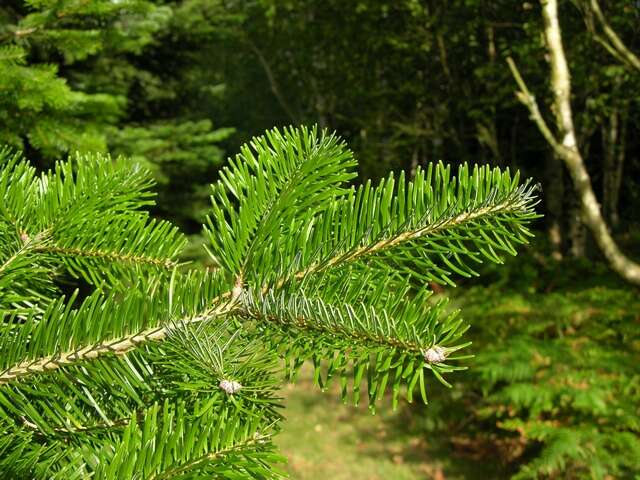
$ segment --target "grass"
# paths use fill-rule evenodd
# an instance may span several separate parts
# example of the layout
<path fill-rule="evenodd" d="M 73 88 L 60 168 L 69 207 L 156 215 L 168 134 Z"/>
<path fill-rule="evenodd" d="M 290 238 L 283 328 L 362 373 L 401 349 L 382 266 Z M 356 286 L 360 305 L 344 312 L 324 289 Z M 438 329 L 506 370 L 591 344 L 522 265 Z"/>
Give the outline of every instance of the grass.
<path fill-rule="evenodd" d="M 414 422 L 417 417 L 404 407 L 392 413 L 390 401 L 383 402 L 374 416 L 366 406 L 344 405 L 340 399 L 338 386 L 322 393 L 312 382 L 311 367 L 305 366 L 296 384 L 285 387 L 284 392 L 287 419 L 282 432 L 277 437 L 276 442 L 289 461 L 287 469 L 293 480 L 380 480 L 384 479 L 405 480 L 425 479 L 444 480 L 497 478 L 491 468 L 462 459 L 453 455 L 445 442 L 427 439 Z M 423 415 L 429 415 L 427 406 Z"/>

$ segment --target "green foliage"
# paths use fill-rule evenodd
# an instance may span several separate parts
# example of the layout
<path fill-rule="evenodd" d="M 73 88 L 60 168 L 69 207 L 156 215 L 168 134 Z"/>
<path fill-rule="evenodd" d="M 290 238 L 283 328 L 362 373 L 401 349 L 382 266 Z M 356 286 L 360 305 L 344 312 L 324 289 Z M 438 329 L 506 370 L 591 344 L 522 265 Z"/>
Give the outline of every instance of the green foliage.
<path fill-rule="evenodd" d="M 195 94 L 189 95 L 223 124 L 233 125 L 238 131 L 228 143 L 242 141 L 270 126 L 306 122 L 340 131 L 359 158 L 359 172 L 363 178 L 379 179 L 393 169 L 411 170 L 438 160 L 454 165 L 465 162 L 512 167 L 543 182 L 547 223 L 571 236 L 575 207 L 568 179 L 551 159 L 549 147 L 514 96 L 515 86 L 505 59 L 513 56 L 533 92 L 548 92 L 549 82 L 539 2 L 460 0 L 339 1 L 279 0 L 228 1 L 184 0 L 175 13 L 201 43 L 189 52 L 192 65 L 215 64 L 215 74 L 211 68 L 200 70 L 203 78 L 226 86 L 223 96 L 214 100 Z M 588 14 L 590 0 L 560 2 L 560 21 L 572 79 L 572 108 L 579 144 L 606 216 L 615 218 L 605 198 L 614 198 L 622 219 L 638 222 L 637 214 L 639 165 L 634 154 L 639 146 L 631 132 L 638 127 L 639 75 L 607 51 L 594 34 Z M 609 22 L 629 49 L 637 53 L 639 7 L 633 2 L 618 0 L 600 3 Z M 624 166 L 624 176 L 607 164 L 612 153 Z M 620 178 L 620 200 L 612 183 L 610 177 Z M 540 104 L 548 123 L 552 124 L 551 111 Z M 562 241 L 563 254 L 575 242 Z"/>
<path fill-rule="evenodd" d="M 159 38 L 173 34 L 172 7 L 147 0 L 33 1 L 12 0 L 0 6 L 0 143 L 32 152 L 32 162 L 41 169 L 50 167 L 53 160 L 65 153 L 110 152 L 126 156 L 152 170 L 161 186 L 158 213 L 184 226 L 202 222 L 207 198 L 205 178 L 210 178 L 224 157 L 218 143 L 230 135 L 233 129 L 215 129 L 205 112 L 187 114 L 171 103 L 185 86 L 178 81 L 170 82 L 159 73 L 147 68 L 140 59 L 157 54 L 153 51 Z M 158 104 L 169 111 L 171 115 L 158 114 Z M 178 67 L 176 77 L 183 73 Z"/>
<path fill-rule="evenodd" d="M 11 1 L 1 7 L 0 48 L 1 107 L 0 132 L 2 141 L 18 147 L 28 146 L 39 151 L 44 158 L 54 158 L 62 152 L 75 151 L 104 151 L 106 147 L 105 126 L 115 123 L 125 102 L 123 96 L 77 88 L 59 74 L 60 70 L 102 52 L 112 53 L 134 51 L 150 41 L 152 35 L 166 20 L 168 11 L 143 0 L 116 2 L 104 0 L 93 0 L 88 2 L 62 1 L 29 2 Z"/>
<path fill-rule="evenodd" d="M 632 478 L 640 473 L 638 462 L 640 455 L 640 378 L 637 367 L 640 360 L 640 338 L 637 327 L 638 293 L 607 274 L 606 267 L 589 263 L 575 264 L 569 268 L 555 264 L 540 265 L 532 257 L 525 257 L 524 261 L 506 268 L 497 282 L 488 287 L 476 286 L 468 289 L 459 303 L 472 321 L 476 361 L 460 392 L 461 399 L 453 407 L 448 397 L 448 429 L 455 430 L 460 418 L 473 419 L 470 428 L 458 435 L 473 437 L 473 444 L 492 444 L 517 471 L 512 477 L 518 479 L 559 477 L 566 478 Z"/>
<path fill-rule="evenodd" d="M 464 323 L 431 299 L 424 279 L 448 281 L 454 273 L 471 274 L 465 262 L 483 258 L 500 262 L 499 252 L 509 253 L 529 235 L 526 224 L 534 218 L 534 188 L 503 171 L 462 167 L 455 178 L 442 164 L 421 172 L 410 182 L 388 178 L 375 188 L 348 186 L 356 163 L 342 141 L 317 129 L 291 128 L 254 139 L 220 176 L 212 191 L 213 202 L 207 226 L 209 250 L 219 266 L 211 271 L 180 267 L 175 263 L 185 240 L 170 224 L 151 220 L 141 208 L 149 204 L 150 172 L 130 168 L 121 160 L 81 156 L 39 176 L 26 162 L 4 151 L 0 179 L 0 304 L 2 334 L 0 344 L 0 471 L 8 478 L 200 478 L 207 475 L 228 478 L 279 478 L 271 436 L 278 431 L 281 414 L 277 391 L 286 373 L 291 378 L 306 359 L 314 360 L 316 382 L 324 387 L 331 377 L 340 377 L 343 398 L 352 395 L 356 403 L 365 375 L 371 408 L 391 387 L 395 403 L 402 392 L 410 399 L 417 388 L 426 401 L 428 371 L 446 385 L 445 375 L 461 368 Z M 63 295 L 60 288 L 65 275 L 79 276 L 90 285 L 92 293 Z M 447 259 L 442 248 L 454 248 Z"/>
<path fill-rule="evenodd" d="M 35 300 L 41 308 L 56 290 L 56 278 L 62 271 L 99 288 L 117 286 L 126 278 L 133 282 L 144 270 L 170 269 L 176 264 L 169 259 L 182 249 L 184 240 L 175 227 L 166 222 L 150 219 L 148 213 L 141 209 L 151 204 L 149 189 L 152 183 L 145 172 L 138 168 L 126 169 L 124 160 L 114 161 L 96 157 L 77 157 L 74 162 L 58 163 L 53 171 L 37 176 L 34 168 L 16 156 L 10 156 L 7 150 L 2 150 L 3 168 L 0 174 L 0 182 L 2 205 L 0 209 L 0 237 L 3 241 L 3 261 L 0 280 L 1 313 L 23 308 L 33 310 Z"/>
<path fill-rule="evenodd" d="M 209 206 L 209 189 L 205 179 L 212 177 L 222 160 L 223 153 L 218 144 L 232 133 L 232 129 L 214 129 L 210 120 L 199 121 L 169 121 L 152 123 L 113 129 L 109 139 L 110 148 L 152 171 L 158 186 L 158 201 L 161 206 L 160 214 L 170 217 L 174 222 L 182 224 L 195 221 L 201 224 L 204 220 Z"/>

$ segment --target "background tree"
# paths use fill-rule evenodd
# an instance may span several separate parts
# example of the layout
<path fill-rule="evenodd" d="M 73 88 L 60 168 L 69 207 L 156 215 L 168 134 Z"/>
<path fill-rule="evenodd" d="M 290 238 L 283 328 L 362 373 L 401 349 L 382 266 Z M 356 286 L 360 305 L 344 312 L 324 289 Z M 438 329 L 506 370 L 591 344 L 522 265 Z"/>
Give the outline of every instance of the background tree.
<path fill-rule="evenodd" d="M 110 56 L 117 56 L 125 52 L 139 50 L 166 21 L 170 12 L 145 1 L 116 2 L 96 0 L 89 2 L 67 2 L 49 1 L 28 3 L 22 1 L 4 2 L 0 13 L 2 17 L 0 38 L 2 42 L 2 136 L 4 142 L 39 153 L 33 160 L 49 160 L 71 150 L 106 150 L 105 127 L 115 122 L 126 100 L 120 93 L 79 88 L 61 75 L 72 65 L 77 64 L 100 52 Z"/>
<path fill-rule="evenodd" d="M 6 1 L 0 9 L 0 69 L 2 80 L 0 135 L 3 142 L 26 150 L 33 161 L 43 169 L 62 153 L 73 152 L 110 151 L 127 155 L 153 170 L 161 186 L 158 214 L 171 217 L 184 228 L 191 229 L 202 222 L 206 199 L 206 178 L 210 178 L 222 161 L 224 152 L 216 145 L 230 134 L 230 129 L 214 129 L 207 112 L 180 108 L 185 98 L 190 98 L 192 107 L 208 88 L 214 96 L 219 89 L 212 86 L 202 77 L 196 86 L 188 83 L 190 61 L 174 62 L 175 69 L 167 69 L 167 52 L 171 45 L 166 39 L 173 38 L 173 46 L 182 43 L 188 35 L 173 19 L 173 5 L 140 0 L 116 2 L 97 0 L 85 2 L 52 0 L 40 2 Z M 180 52 L 172 51 L 174 58 L 181 58 Z M 161 61 L 157 49 L 164 49 Z"/>
<path fill-rule="evenodd" d="M 239 130 L 232 143 L 270 124 L 285 124 L 298 119 L 330 126 L 343 132 L 362 159 L 361 173 L 364 178 L 375 178 L 396 165 L 406 168 L 440 159 L 455 163 L 463 159 L 520 168 L 544 182 L 545 221 L 555 256 L 586 257 L 594 253 L 581 220 L 580 205 L 565 169 L 554 161 L 546 144 L 513 97 L 511 74 L 505 63 L 507 56 L 515 57 L 532 91 L 547 90 L 542 18 L 534 4 L 526 2 L 514 9 L 511 2 L 394 2 L 359 1 L 349 4 L 325 2 L 322 7 L 306 2 L 264 1 L 245 3 L 223 2 L 218 10 L 223 21 L 216 23 L 217 13 L 209 19 L 224 36 L 210 36 L 215 52 L 205 54 L 216 58 L 233 90 L 227 90 L 220 115 Z M 586 166 L 612 218 L 618 218 L 614 204 L 622 206 L 619 234 L 637 218 L 630 206 L 638 197 L 633 180 L 639 165 L 633 160 L 624 165 L 624 154 L 638 149 L 634 141 L 618 149 L 620 135 L 637 124 L 638 77 L 625 72 L 616 59 L 596 44 L 591 30 L 585 27 L 584 3 L 562 5 L 563 30 L 572 39 L 567 48 L 573 77 L 574 117 L 577 139 L 582 150 L 588 153 Z M 634 35 L 638 9 L 623 2 L 611 10 L 624 11 L 627 21 L 617 21 L 622 39 Z M 249 114 L 235 114 L 236 104 L 245 105 L 247 90 L 258 91 Z M 224 46 L 233 45 L 234 56 L 225 55 Z M 215 3 L 192 1 L 190 5 Z"/>
<path fill-rule="evenodd" d="M 551 86 L 554 96 L 554 110 L 559 138 L 550 130 L 540 112 L 534 97 L 529 91 L 513 61 L 510 61 L 510 66 L 520 89 L 519 98 L 528 108 L 534 121 L 558 158 L 564 162 L 571 175 L 582 209 L 583 220 L 589 228 L 603 254 L 614 270 L 627 280 L 640 285 L 640 265 L 625 256 L 618 248 L 606 224 L 591 184 L 591 180 L 578 144 L 571 105 L 571 84 L 569 70 L 565 55 L 559 22 L 557 2 L 553 0 L 543 0 L 541 4 L 545 23 L 545 38 L 549 53 L 549 61 L 551 69 Z M 614 167 L 613 162 L 608 158 L 607 166 Z M 605 159 L 612 154 L 606 151 Z M 608 140 L 615 142 L 616 138 Z"/>

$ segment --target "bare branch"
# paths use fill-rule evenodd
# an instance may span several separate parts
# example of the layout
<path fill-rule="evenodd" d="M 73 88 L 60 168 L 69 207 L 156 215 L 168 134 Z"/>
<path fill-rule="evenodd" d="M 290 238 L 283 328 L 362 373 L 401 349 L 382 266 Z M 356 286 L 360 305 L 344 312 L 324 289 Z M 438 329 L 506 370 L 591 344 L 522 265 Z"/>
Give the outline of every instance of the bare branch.
<path fill-rule="evenodd" d="M 551 69 L 551 85 L 553 93 L 557 129 L 560 135 L 561 141 L 552 133 L 541 114 L 534 96 L 530 93 L 512 58 L 506 59 L 519 89 L 516 94 L 518 98 L 529 110 L 532 119 L 559 159 L 563 161 L 570 174 L 581 205 L 584 222 L 591 232 L 597 244 L 613 269 L 629 282 L 640 285 L 640 265 L 624 255 L 615 242 L 603 217 L 579 148 L 577 144 L 570 99 L 571 89 L 570 75 L 563 46 L 557 8 L 557 0 L 540 0 L 543 9 L 544 33 L 549 55 L 549 62 Z"/>
<path fill-rule="evenodd" d="M 627 47 L 608 22 L 601 9 L 597 0 L 590 0 L 590 5 L 591 9 L 597 18 L 608 41 L 597 35 L 596 40 L 604 46 L 613 56 L 640 72 L 640 58 L 631 51 Z"/>
<path fill-rule="evenodd" d="M 520 102 L 524 104 L 529 110 L 531 118 L 547 141 L 552 147 L 557 154 L 561 154 L 562 145 L 558 141 L 548 126 L 541 113 L 534 95 L 530 92 L 515 63 L 511 57 L 507 57 L 507 62 L 514 78 L 520 90 L 516 92 L 516 96 Z"/>

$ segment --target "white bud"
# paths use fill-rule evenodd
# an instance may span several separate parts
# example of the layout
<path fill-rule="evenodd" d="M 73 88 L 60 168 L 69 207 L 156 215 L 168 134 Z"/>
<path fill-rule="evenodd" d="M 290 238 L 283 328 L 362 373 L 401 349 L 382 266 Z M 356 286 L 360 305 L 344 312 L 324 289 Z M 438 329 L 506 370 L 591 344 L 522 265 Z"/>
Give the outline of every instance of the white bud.
<path fill-rule="evenodd" d="M 239 382 L 225 379 L 225 380 L 220 381 L 219 386 L 219 388 L 226 392 L 227 394 L 231 394 L 231 395 L 239 391 L 242 387 L 242 386 Z"/>
<path fill-rule="evenodd" d="M 235 300 L 239 298 L 242 294 L 243 293 L 243 289 L 242 285 L 235 285 L 232 290 L 232 299 Z"/>
<path fill-rule="evenodd" d="M 446 349 L 442 347 L 438 346 L 434 346 L 425 351 L 422 352 L 424 358 L 427 363 L 432 364 L 437 363 L 441 363 L 445 361 L 447 354 Z"/>

